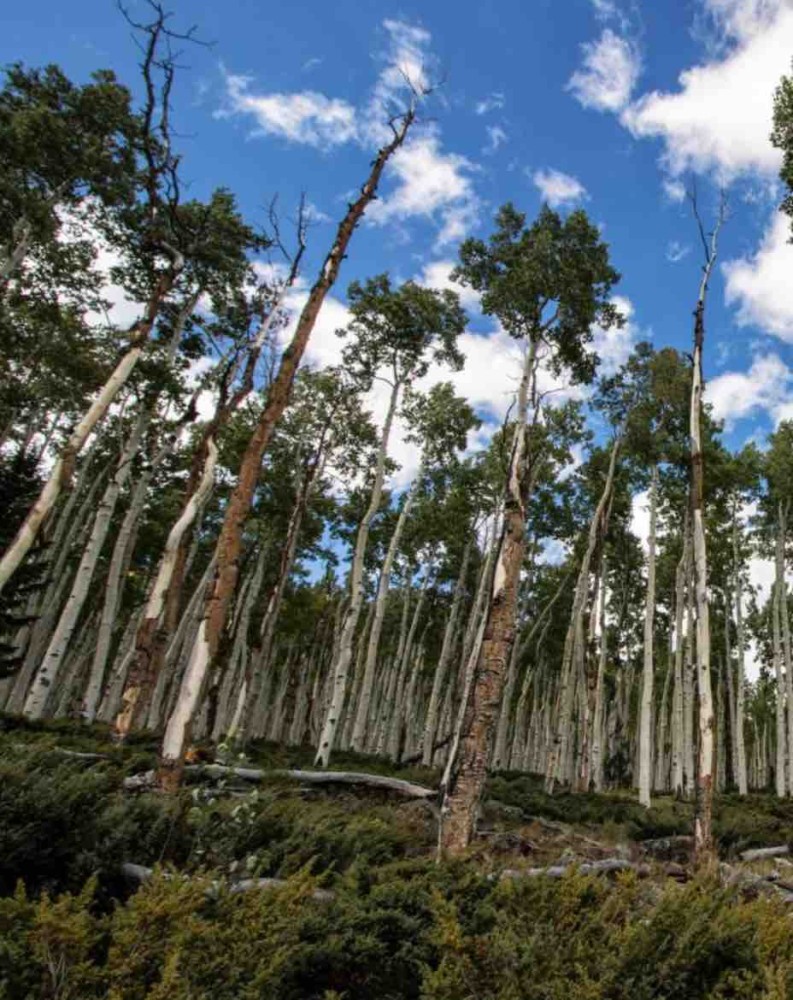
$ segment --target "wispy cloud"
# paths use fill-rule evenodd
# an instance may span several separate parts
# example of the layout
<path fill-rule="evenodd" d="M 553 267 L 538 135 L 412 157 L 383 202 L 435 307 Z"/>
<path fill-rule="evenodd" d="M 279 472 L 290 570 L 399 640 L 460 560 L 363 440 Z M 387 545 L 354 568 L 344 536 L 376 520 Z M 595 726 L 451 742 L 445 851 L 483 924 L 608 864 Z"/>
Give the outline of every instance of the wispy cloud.
<path fill-rule="evenodd" d="M 611 28 L 605 28 L 597 40 L 582 45 L 583 58 L 581 68 L 574 72 L 566 86 L 582 106 L 602 111 L 620 112 L 628 104 L 641 71 L 641 59 L 637 48 L 631 40 L 616 33 Z"/>
<path fill-rule="evenodd" d="M 475 111 L 477 115 L 483 115 L 495 110 L 499 110 L 503 108 L 505 101 L 504 94 L 500 92 L 494 92 L 487 97 L 477 102 L 475 106 Z"/>
<path fill-rule="evenodd" d="M 555 169 L 542 169 L 534 171 L 531 175 L 531 179 L 540 192 L 544 200 L 553 208 L 580 201 L 589 198 L 586 189 L 582 183 L 575 177 Z"/>
<path fill-rule="evenodd" d="M 682 244 L 679 241 L 673 240 L 668 243 L 665 254 L 666 259 L 672 263 L 676 263 L 684 259 L 690 253 L 691 249 L 690 245 Z"/>

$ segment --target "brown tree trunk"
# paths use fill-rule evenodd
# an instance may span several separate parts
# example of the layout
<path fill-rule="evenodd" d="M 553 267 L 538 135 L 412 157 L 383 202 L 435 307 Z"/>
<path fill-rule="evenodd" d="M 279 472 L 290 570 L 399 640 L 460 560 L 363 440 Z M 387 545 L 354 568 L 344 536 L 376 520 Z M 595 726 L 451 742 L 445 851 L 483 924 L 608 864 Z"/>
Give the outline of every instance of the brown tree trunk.
<path fill-rule="evenodd" d="M 501 701 L 504 676 L 514 640 L 519 578 L 525 547 L 524 532 L 529 474 L 527 455 L 527 408 L 536 373 L 536 344 L 532 340 L 527 351 L 518 397 L 517 419 L 505 493 L 503 526 L 491 590 L 483 641 L 468 703 L 457 757 L 447 769 L 448 779 L 442 790 L 443 800 L 439 830 L 439 854 L 458 855 L 466 850 L 474 833 L 479 803 L 486 778 L 492 738 Z"/>
<path fill-rule="evenodd" d="M 184 698 L 180 699 L 166 730 L 159 768 L 160 785 L 171 790 L 180 785 L 187 728 L 199 701 L 209 668 L 219 649 L 231 600 L 236 589 L 243 532 L 258 481 L 262 460 L 276 426 L 288 404 L 295 376 L 322 305 L 335 280 L 353 233 L 374 197 L 386 163 L 403 143 L 415 118 L 415 107 L 411 106 L 394 129 L 393 139 L 380 149 L 358 198 L 350 205 L 338 228 L 336 237 L 299 317 L 290 343 L 283 353 L 277 374 L 269 388 L 265 405 L 241 461 L 237 484 L 229 499 L 216 548 L 217 563 L 213 582 L 206 602 L 205 613 L 184 679 Z"/>

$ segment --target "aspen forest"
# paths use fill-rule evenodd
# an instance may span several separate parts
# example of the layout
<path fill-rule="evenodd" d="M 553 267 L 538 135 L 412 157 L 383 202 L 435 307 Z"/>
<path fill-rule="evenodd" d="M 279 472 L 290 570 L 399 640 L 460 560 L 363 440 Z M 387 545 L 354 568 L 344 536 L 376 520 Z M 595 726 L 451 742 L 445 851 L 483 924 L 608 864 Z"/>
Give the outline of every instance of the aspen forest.
<path fill-rule="evenodd" d="M 560 171 L 507 167 L 497 192 L 487 177 L 507 136 L 502 92 L 480 100 L 470 118 L 490 136 L 479 163 L 442 146 L 462 100 L 467 52 L 433 54 L 441 23 L 357 10 L 357 45 L 382 20 L 356 106 L 307 81 L 322 58 L 266 82 L 280 12 L 231 2 L 228 15 L 263 40 L 255 75 L 237 75 L 219 14 L 145 0 L 118 6 L 91 1 L 104 41 L 81 51 L 93 71 L 73 72 L 58 57 L 20 58 L 9 33 L 0 102 L 0 1000 L 340 998 L 793 998 L 793 248 L 793 12 L 785 1 L 696 0 L 727 46 L 689 57 L 663 87 L 635 82 L 650 62 L 652 15 L 598 0 L 574 6 L 600 40 L 564 42 L 573 71 L 556 88 L 584 121 L 668 144 L 640 157 L 615 140 L 608 155 L 638 188 L 661 169 L 665 193 L 640 204 L 626 179 L 615 202 Z M 665 105 L 729 68 L 770 73 L 772 43 L 786 54 L 771 83 L 716 121 L 708 152 L 692 152 L 697 126 L 674 148 L 676 124 L 660 125 Z M 633 241 L 657 210 L 676 236 L 652 263 Z M 514 93 L 511 120 L 549 136 L 541 93 Z M 733 169 L 756 118 L 762 141 L 755 189 Z M 763 210 L 774 215 L 755 252 L 748 228 Z M 205 99 L 207 73 L 222 79 L 223 99 Z M 283 17 L 313 18 L 310 3 Z M 613 97 L 627 71 L 627 97 Z"/>

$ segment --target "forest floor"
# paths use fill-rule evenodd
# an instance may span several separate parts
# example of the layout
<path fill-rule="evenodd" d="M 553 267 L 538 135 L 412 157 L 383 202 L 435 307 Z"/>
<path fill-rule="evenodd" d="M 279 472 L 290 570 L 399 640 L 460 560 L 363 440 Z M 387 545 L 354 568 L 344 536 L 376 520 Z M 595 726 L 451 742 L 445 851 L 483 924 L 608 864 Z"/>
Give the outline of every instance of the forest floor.
<path fill-rule="evenodd" d="M 221 763 L 265 772 L 257 782 L 194 768 L 181 795 L 170 797 L 125 788 L 125 780 L 154 767 L 157 743 L 142 735 L 117 749 L 104 730 L 67 722 L 41 726 L 0 719 L 0 998 L 131 998 L 416 998 L 511 997 L 793 997 L 793 857 L 740 858 L 749 849 L 793 847 L 793 802 L 764 794 L 719 796 L 714 809 L 719 871 L 697 875 L 689 862 L 692 804 L 662 796 L 646 811 L 631 792 L 547 795 L 538 776 L 500 773 L 490 779 L 476 842 L 466 859 L 436 864 L 437 812 L 434 802 L 358 784 L 318 785 L 283 775 L 284 770 L 311 769 L 311 750 L 255 743 L 244 761 L 224 759 Z M 438 773 L 363 756 L 337 754 L 333 770 L 381 775 L 437 789 Z"/>

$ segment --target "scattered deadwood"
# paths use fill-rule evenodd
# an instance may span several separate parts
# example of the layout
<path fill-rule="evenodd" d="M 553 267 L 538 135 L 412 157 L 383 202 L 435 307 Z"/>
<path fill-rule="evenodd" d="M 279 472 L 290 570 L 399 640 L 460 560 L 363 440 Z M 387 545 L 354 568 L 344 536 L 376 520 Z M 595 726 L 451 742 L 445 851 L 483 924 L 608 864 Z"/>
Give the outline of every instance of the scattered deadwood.
<path fill-rule="evenodd" d="M 722 863 L 720 868 L 724 882 L 763 895 L 772 895 L 778 897 L 787 905 L 793 904 L 793 888 L 787 883 L 780 880 L 777 872 L 770 875 L 760 875 Z"/>
<path fill-rule="evenodd" d="M 778 857 L 788 855 L 790 851 L 788 844 L 768 847 L 751 849 L 741 852 L 740 856 L 743 861 L 753 861 Z"/>
<path fill-rule="evenodd" d="M 269 770 L 209 764 L 205 765 L 192 765 L 185 768 L 185 774 L 197 777 L 232 778 L 253 783 L 259 783 L 269 778 L 284 778 L 308 784 L 321 785 L 355 785 L 386 790 L 410 799 L 430 799 L 436 796 L 438 791 L 400 779 L 372 774 L 353 772 L 290 770 Z M 124 779 L 124 789 L 130 791 L 141 790 L 153 786 L 155 779 L 154 772 L 146 772 Z"/>
<path fill-rule="evenodd" d="M 224 887 L 232 894 L 254 890 L 272 890 L 282 888 L 289 884 L 286 880 L 274 878 L 245 878 L 223 883 L 213 879 L 206 891 L 207 896 L 217 896 Z M 138 886 L 150 880 L 154 874 L 154 870 L 148 867 L 126 862 L 121 865 L 121 872 L 128 883 Z M 314 899 L 325 901 L 332 899 L 335 895 L 328 890 L 316 889 L 311 894 Z M 171 879 L 180 876 L 167 872 L 161 873 L 165 879 Z"/>
<path fill-rule="evenodd" d="M 21 750 L 34 750 L 55 753 L 73 758 L 93 761 L 109 759 L 107 755 L 102 753 L 82 752 L 74 751 L 59 747 L 40 747 L 33 743 L 15 742 L 12 747 Z"/>
<path fill-rule="evenodd" d="M 586 875 L 592 874 L 603 875 L 623 871 L 635 871 L 642 876 L 649 874 L 649 866 L 634 863 L 622 858 L 607 858 L 598 861 L 578 862 L 572 861 L 568 863 L 549 866 L 524 869 L 506 869 L 501 874 L 501 879 L 516 879 L 536 877 L 560 878 L 574 866 L 579 873 Z"/>

